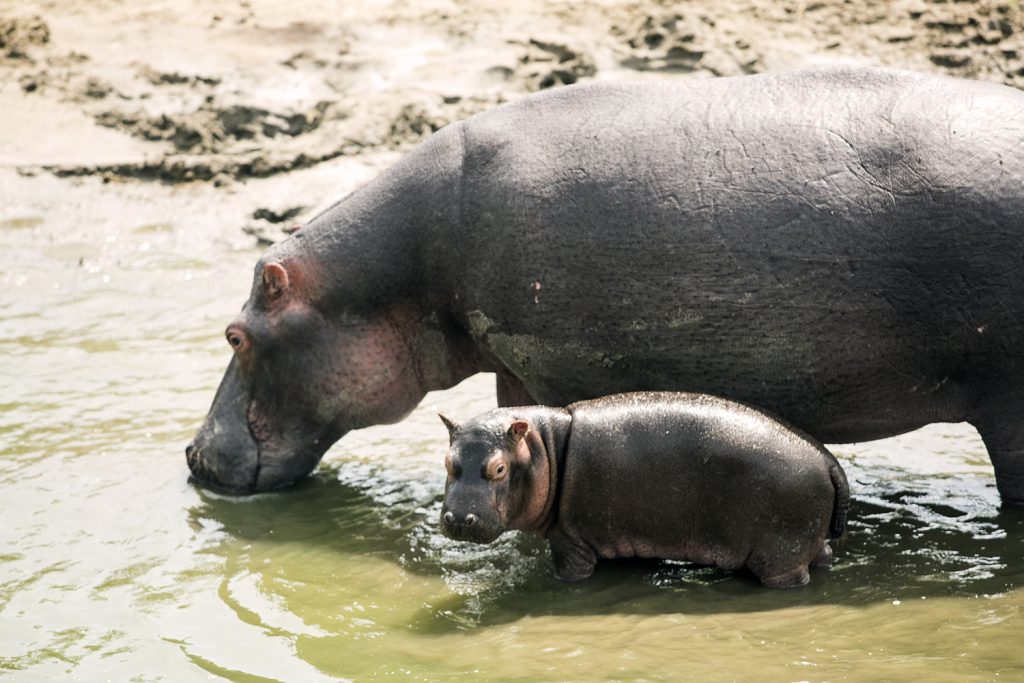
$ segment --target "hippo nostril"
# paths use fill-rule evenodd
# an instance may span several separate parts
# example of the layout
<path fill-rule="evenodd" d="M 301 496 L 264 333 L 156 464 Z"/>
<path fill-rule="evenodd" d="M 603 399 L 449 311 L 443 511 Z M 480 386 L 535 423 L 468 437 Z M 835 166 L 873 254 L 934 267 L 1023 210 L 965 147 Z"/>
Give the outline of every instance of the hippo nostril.
<path fill-rule="evenodd" d="M 195 451 L 195 448 L 193 444 L 189 444 L 186 448 L 185 451 L 186 457 L 190 459 Z"/>
<path fill-rule="evenodd" d="M 443 516 L 443 519 L 446 525 L 450 526 L 455 523 L 455 517 L 451 511 L 446 511 Z"/>
<path fill-rule="evenodd" d="M 470 513 L 471 514 L 467 514 L 465 521 L 466 526 L 472 526 L 476 522 L 477 518 L 474 514 Z"/>

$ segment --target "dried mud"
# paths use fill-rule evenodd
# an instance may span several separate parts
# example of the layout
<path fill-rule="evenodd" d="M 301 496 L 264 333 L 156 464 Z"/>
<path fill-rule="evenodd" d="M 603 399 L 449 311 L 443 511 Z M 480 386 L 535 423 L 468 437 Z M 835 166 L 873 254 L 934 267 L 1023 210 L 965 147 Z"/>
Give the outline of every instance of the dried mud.
<path fill-rule="evenodd" d="M 822 64 L 879 64 L 995 81 L 1024 89 L 1024 13 L 1017 2 L 898 0 L 774 0 L 611 3 L 523 2 L 516 6 L 480 0 L 471 3 L 397 2 L 339 11 L 333 3 L 293 5 L 273 0 L 233 3 L 149 2 L 144 10 L 117 3 L 44 3 L 25 13 L 0 9 L 0 106 L 20 113 L 0 136 L 0 167 L 26 175 L 46 173 L 64 177 L 101 177 L 107 182 L 158 181 L 166 185 L 208 180 L 227 187 L 259 178 L 277 177 L 339 158 L 400 151 L 450 123 L 529 92 L 591 79 L 713 77 Z M 277 239 L 286 220 L 274 220 L 275 210 L 251 217 L 247 230 L 264 240 Z M 317 205 L 310 197 L 300 196 L 284 210 Z M 45 153 L 29 141 L 46 137 Z"/>

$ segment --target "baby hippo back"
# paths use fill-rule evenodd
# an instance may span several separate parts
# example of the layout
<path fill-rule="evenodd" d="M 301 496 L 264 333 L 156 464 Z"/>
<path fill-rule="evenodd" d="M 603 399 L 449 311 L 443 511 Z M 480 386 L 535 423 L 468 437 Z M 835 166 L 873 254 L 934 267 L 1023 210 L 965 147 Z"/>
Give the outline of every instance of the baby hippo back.
<path fill-rule="evenodd" d="M 801 433 L 751 407 L 707 395 L 679 393 L 635 393 L 570 404 L 572 423 L 564 460 L 557 523 L 562 534 L 588 544 L 598 557 L 650 557 L 687 560 L 735 570 L 747 564 L 764 582 L 777 567 L 804 567 L 814 560 L 828 534 L 836 497 L 832 469 L 839 466 L 827 450 Z"/>

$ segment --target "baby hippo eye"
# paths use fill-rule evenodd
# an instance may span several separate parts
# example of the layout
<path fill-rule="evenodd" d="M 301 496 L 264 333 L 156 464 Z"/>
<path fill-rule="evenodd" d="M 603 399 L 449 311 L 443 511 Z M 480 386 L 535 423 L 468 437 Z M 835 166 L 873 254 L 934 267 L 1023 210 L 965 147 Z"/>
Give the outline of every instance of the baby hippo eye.
<path fill-rule="evenodd" d="M 508 466 L 506 462 L 499 460 L 493 460 L 488 464 L 487 471 L 487 478 L 493 481 L 502 480 L 507 474 L 508 470 Z"/>
<path fill-rule="evenodd" d="M 453 461 L 450 453 L 447 453 L 445 459 L 445 466 L 448 476 L 454 479 L 458 478 L 461 472 L 461 468 L 458 468 Z"/>

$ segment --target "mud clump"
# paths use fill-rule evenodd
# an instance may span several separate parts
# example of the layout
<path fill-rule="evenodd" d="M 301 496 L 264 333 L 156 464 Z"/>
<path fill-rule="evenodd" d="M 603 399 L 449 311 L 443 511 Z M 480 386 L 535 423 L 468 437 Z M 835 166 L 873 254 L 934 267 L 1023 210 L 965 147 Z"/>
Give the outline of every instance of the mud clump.
<path fill-rule="evenodd" d="M 32 48 L 44 46 L 50 43 L 51 36 L 49 27 L 41 17 L 34 16 L 27 18 L 0 18 L 0 55 L 7 59 L 16 60 L 33 61 L 30 52 Z"/>
<path fill-rule="evenodd" d="M 450 117 L 445 115 L 439 107 L 432 103 L 412 103 L 402 106 L 397 115 L 390 124 L 387 135 L 389 145 L 394 147 L 423 139 L 450 123 Z"/>
<path fill-rule="evenodd" d="M 1024 89 L 1024 11 L 1019 3 L 990 0 L 866 0 L 855 4 L 832 0 L 809 3 L 798 10 L 780 5 L 765 6 L 757 12 L 759 21 L 799 27 L 817 39 L 820 48 L 854 59 L 870 57 L 871 62 L 905 68 L 934 68 L 959 77 L 999 82 Z"/>
<path fill-rule="evenodd" d="M 18 82 L 22 89 L 26 93 L 30 93 L 38 91 L 42 85 L 41 79 L 34 75 L 26 74 L 19 77 Z"/>
<path fill-rule="evenodd" d="M 762 70 L 760 66 L 761 59 L 746 40 L 736 35 L 729 29 L 721 26 L 716 18 L 706 13 L 686 14 L 668 12 L 645 15 L 631 25 L 613 27 L 612 33 L 625 43 L 627 53 L 621 60 L 622 66 L 641 71 L 659 71 L 679 73 L 703 73 L 710 76 L 726 76 L 757 73 Z"/>
<path fill-rule="evenodd" d="M 925 40 L 929 59 L 934 64 L 960 76 L 1000 81 L 1024 89 L 1024 15 L 1019 6 L 1012 6 L 1008 3 L 979 1 L 950 4 L 934 4 L 917 18 L 917 30 Z"/>
<path fill-rule="evenodd" d="M 489 97 L 440 96 L 435 98 L 426 98 L 403 105 L 389 125 L 383 144 L 391 148 L 397 148 L 417 143 L 449 124 L 469 117 L 479 112 L 502 103 L 506 99 L 501 95 Z"/>
<path fill-rule="evenodd" d="M 95 77 L 90 77 L 86 79 L 81 91 L 84 97 L 92 99 L 103 99 L 114 93 L 114 88 L 109 82 Z"/>
<path fill-rule="evenodd" d="M 913 69 L 937 69 L 959 77 L 987 80 L 1024 88 L 1024 12 L 1019 3 L 991 0 L 870 0 L 857 1 L 825 0 L 784 3 L 744 3 L 732 0 L 722 0 L 718 3 L 696 2 L 685 4 L 685 10 L 650 11 L 642 6 L 634 10 L 634 19 L 612 26 L 611 34 L 619 41 L 620 65 L 635 70 L 713 76 L 726 76 L 759 72 L 771 68 L 793 68 L 805 65 L 810 55 L 817 64 L 850 63 L 884 65 Z"/>
<path fill-rule="evenodd" d="M 169 72 L 159 71 L 148 65 L 145 65 L 139 69 L 138 75 L 146 81 L 155 86 L 174 85 L 197 86 L 215 86 L 221 84 L 221 78 L 215 77 L 183 74 L 179 72 Z"/>
<path fill-rule="evenodd" d="M 255 222 L 250 223 L 242 228 L 243 232 L 256 238 L 258 245 L 267 246 L 283 239 L 299 230 L 302 225 L 295 220 L 299 215 L 308 210 L 308 206 L 300 205 L 275 208 L 262 207 L 255 210 L 251 215 Z"/>
<path fill-rule="evenodd" d="M 313 152 L 267 151 L 254 150 L 247 153 L 201 155 L 171 154 L 147 161 L 90 165 L 64 165 L 20 166 L 17 172 L 28 177 L 45 170 L 59 177 L 76 177 L 99 176 L 109 179 L 132 179 L 173 184 L 200 181 L 211 181 L 217 186 L 229 185 L 232 181 L 250 178 L 262 178 L 310 167 L 343 155 L 354 155 L 360 153 L 362 146 L 358 143 L 347 141 L 340 145 Z"/>
<path fill-rule="evenodd" d="M 185 114 L 165 114 L 149 116 L 139 112 L 125 114 L 112 111 L 103 112 L 96 116 L 97 123 L 106 127 L 122 130 L 145 140 L 170 142 L 178 152 L 197 154 L 226 152 L 241 141 L 257 142 L 282 136 L 296 137 L 318 129 L 332 103 L 321 101 L 307 111 L 278 113 L 241 103 L 223 107 L 207 101 L 195 111 Z"/>
<path fill-rule="evenodd" d="M 594 61 L 587 55 L 562 43 L 531 38 L 525 46 L 525 50 L 519 58 L 518 71 L 524 78 L 527 90 L 536 91 L 563 85 L 570 85 L 586 77 L 594 76 L 597 70 Z"/>
<path fill-rule="evenodd" d="M 255 210 L 252 215 L 253 219 L 265 221 L 269 223 L 276 224 L 284 223 L 293 220 L 309 207 L 302 205 L 278 208 L 274 208 L 262 207 Z"/>
<path fill-rule="evenodd" d="M 236 180 L 266 177 L 309 167 L 339 156 L 357 154 L 364 148 L 363 142 L 339 135 L 336 126 L 348 114 L 333 103 L 322 101 L 310 107 L 275 112 L 264 108 L 239 102 L 224 104 L 208 98 L 195 111 L 179 114 L 150 114 L 140 111 L 103 110 L 94 115 L 96 124 L 127 133 L 142 140 L 163 145 L 161 153 L 130 162 L 90 165 L 64 165 L 39 167 L 61 177 L 98 175 L 106 179 L 127 178 L 168 183 L 210 181 L 220 187 Z M 91 85 L 96 101 L 106 102 L 109 97 L 108 84 L 98 81 Z M 325 130 L 327 122 L 335 125 Z M 31 166 L 22 171 L 33 172 Z"/>

